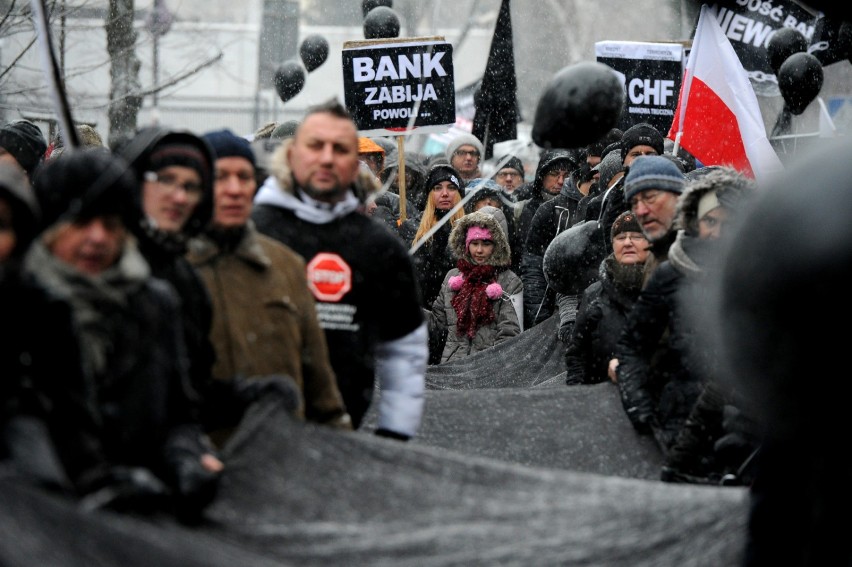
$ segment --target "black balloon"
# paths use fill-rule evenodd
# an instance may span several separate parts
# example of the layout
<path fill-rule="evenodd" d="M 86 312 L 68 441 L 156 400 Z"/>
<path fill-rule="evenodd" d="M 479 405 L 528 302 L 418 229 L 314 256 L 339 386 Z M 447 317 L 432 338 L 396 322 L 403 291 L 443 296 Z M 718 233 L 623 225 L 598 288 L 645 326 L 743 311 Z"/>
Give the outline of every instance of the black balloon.
<path fill-rule="evenodd" d="M 792 55 L 782 64 L 778 72 L 778 85 L 787 107 L 795 116 L 801 114 L 819 93 L 823 85 L 824 75 L 822 66 L 817 58 L 811 54 L 800 52 Z"/>
<path fill-rule="evenodd" d="M 769 40 L 767 47 L 767 53 L 771 69 L 777 75 L 782 64 L 793 54 L 807 51 L 808 43 L 804 35 L 795 29 L 788 27 L 782 27 L 776 31 Z"/>
<path fill-rule="evenodd" d="M 592 220 L 577 224 L 558 234 L 551 242 L 545 252 L 543 260 L 543 271 L 548 285 L 557 292 L 569 295 L 582 293 L 585 288 L 599 278 L 599 266 L 607 254 L 603 232 L 597 221 Z"/>
<path fill-rule="evenodd" d="M 364 20 L 364 35 L 366 39 L 394 38 L 399 36 L 400 28 L 400 19 L 394 10 L 385 6 L 378 6 L 369 11 Z"/>
<path fill-rule="evenodd" d="M 300 46 L 299 51 L 300 57 L 307 71 L 311 72 L 323 64 L 327 59 L 329 52 L 329 45 L 326 39 L 322 36 L 318 34 L 313 34 L 304 38 Z"/>
<path fill-rule="evenodd" d="M 393 0 L 363 0 L 362 5 L 363 16 L 366 17 L 369 12 L 374 8 L 381 6 L 392 8 Z"/>
<path fill-rule="evenodd" d="M 595 142 L 606 134 L 618 122 L 624 103 L 624 88 L 612 68 L 597 62 L 582 62 L 564 68 L 555 74 L 540 97 L 536 109 L 532 132 L 533 141 L 543 148 L 579 148 Z"/>
<path fill-rule="evenodd" d="M 281 64 L 276 70 L 274 76 L 274 85 L 277 92 L 282 101 L 286 102 L 298 94 L 304 86 L 306 78 L 305 71 L 301 64 L 297 61 L 291 59 Z"/>

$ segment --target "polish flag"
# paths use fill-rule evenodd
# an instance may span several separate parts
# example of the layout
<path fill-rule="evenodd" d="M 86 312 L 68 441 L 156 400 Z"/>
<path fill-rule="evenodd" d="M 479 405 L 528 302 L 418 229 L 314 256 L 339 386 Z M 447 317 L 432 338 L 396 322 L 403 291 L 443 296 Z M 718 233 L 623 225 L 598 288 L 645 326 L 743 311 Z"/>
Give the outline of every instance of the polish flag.
<path fill-rule="evenodd" d="M 705 165 L 728 165 L 758 180 L 764 179 L 782 170 L 783 166 L 768 139 L 757 99 L 746 72 L 730 43 L 707 5 L 703 4 L 692 44 L 673 122 L 667 136 L 688 151 Z"/>

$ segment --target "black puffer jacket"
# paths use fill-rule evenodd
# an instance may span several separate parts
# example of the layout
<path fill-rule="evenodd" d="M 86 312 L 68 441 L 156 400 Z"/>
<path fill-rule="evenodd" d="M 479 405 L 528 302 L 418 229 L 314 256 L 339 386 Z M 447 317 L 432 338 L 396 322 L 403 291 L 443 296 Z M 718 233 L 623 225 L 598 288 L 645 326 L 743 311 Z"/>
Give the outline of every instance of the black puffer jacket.
<path fill-rule="evenodd" d="M 554 313 L 555 292 L 549 288 L 544 275 L 543 262 L 545 251 L 556 235 L 572 226 L 577 221 L 576 214 L 578 205 L 583 196 L 577 188 L 573 174 L 565 181 L 559 195 L 541 204 L 532 219 L 523 250 L 520 268 L 520 275 L 524 283 L 524 318 L 525 330 L 549 318 Z"/>

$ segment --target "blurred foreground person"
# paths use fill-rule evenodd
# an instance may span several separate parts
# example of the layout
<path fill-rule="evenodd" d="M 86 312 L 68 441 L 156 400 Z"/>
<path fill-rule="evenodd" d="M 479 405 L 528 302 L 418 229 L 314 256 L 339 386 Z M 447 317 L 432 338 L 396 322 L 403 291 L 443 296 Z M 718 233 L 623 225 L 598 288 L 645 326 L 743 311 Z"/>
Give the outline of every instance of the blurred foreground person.
<path fill-rule="evenodd" d="M 238 381 L 234 386 L 237 396 L 229 406 L 227 398 L 220 402 L 215 427 L 220 431 L 212 437 L 220 446 L 228 436 L 221 429 L 235 427 L 247 407 L 263 390 L 287 394 L 288 385 L 280 382 L 293 380 L 298 389 L 299 406 L 295 414 L 311 421 L 352 429 L 335 381 L 324 335 L 317 320 L 315 302 L 307 286 L 304 260 L 279 242 L 257 232 L 250 218 L 252 203 L 257 187 L 255 179 L 255 158 L 249 142 L 227 130 L 218 130 L 203 135 L 215 152 L 214 213 L 211 226 L 190 242 L 188 258 L 199 272 L 209 290 L 213 305 L 213 323 L 211 337 L 217 355 L 212 378 L 218 382 Z"/>
<path fill-rule="evenodd" d="M 8 465 L 25 479 L 51 488 L 74 491 L 82 467 L 73 466 L 75 462 L 87 463 L 97 458 L 89 453 L 85 435 L 80 433 L 94 427 L 84 395 L 89 380 L 83 366 L 74 318 L 68 302 L 54 295 L 22 272 L 23 259 L 38 230 L 40 219 L 39 207 L 25 172 L 16 165 L 0 162 L 0 311 L 4 320 L 0 330 L 0 368 L 2 372 L 0 383 L 0 463 Z"/>
<path fill-rule="evenodd" d="M 446 331 L 446 340 L 440 363 L 456 360 L 486 349 L 519 334 L 521 330 L 518 314 L 511 299 L 523 293 L 523 285 L 519 277 L 509 269 L 510 251 L 507 238 L 497 219 L 486 212 L 471 212 L 458 221 L 450 234 L 449 246 L 457 259 L 457 266 L 446 274 L 439 294 L 432 307 L 430 321 L 433 331 Z"/>
<path fill-rule="evenodd" d="M 136 217 L 129 227 L 136 237 L 139 250 L 149 265 L 153 276 L 166 280 L 173 286 L 180 299 L 182 325 L 188 355 L 191 384 L 196 393 L 203 421 L 215 420 L 215 409 L 206 406 L 207 399 L 214 394 L 209 390 L 215 386 L 210 375 L 215 355 L 209 336 L 212 323 L 212 307 L 208 292 L 197 272 L 185 257 L 189 240 L 203 230 L 211 220 L 213 209 L 213 152 L 205 141 L 191 132 L 149 127 L 141 130 L 117 150 L 131 165 L 138 181 L 134 188 L 133 201 Z"/>
<path fill-rule="evenodd" d="M 747 567 L 777 565 L 809 567 L 852 564 L 852 547 L 848 543 L 848 514 L 852 506 L 852 465 L 845 450 L 852 432 L 848 412 L 852 389 L 843 369 L 849 346 L 848 334 L 838 325 L 852 309 L 849 283 L 852 279 L 852 223 L 848 222 L 852 204 L 852 141 L 838 137 L 827 147 L 817 147 L 791 164 L 783 176 L 768 184 L 732 231 L 717 281 L 719 294 L 706 329 L 713 330 L 722 347 L 723 375 L 744 395 L 743 409 L 756 418 L 763 433 L 751 494 L 749 536 L 745 563 Z"/>
<path fill-rule="evenodd" d="M 214 496 L 223 465 L 215 455 L 196 418 L 185 365 L 186 354 L 179 314 L 179 300 L 169 285 L 151 276 L 150 269 L 127 229 L 128 220 L 134 218 L 131 201 L 135 182 L 126 165 L 104 149 L 69 151 L 47 164 L 36 178 L 35 186 L 45 230 L 30 248 L 26 258 L 26 272 L 55 295 L 69 302 L 79 329 L 84 365 L 90 377 L 90 390 L 66 392 L 90 403 L 93 427 L 89 454 L 72 456 L 76 461 L 67 465 L 80 490 L 89 494 L 86 505 L 145 510 L 163 507 L 173 510 L 183 520 L 196 520 Z M 67 428 L 79 426 L 68 422 Z"/>
<path fill-rule="evenodd" d="M 375 187 L 370 173 L 359 176 L 357 129 L 346 108 L 334 99 L 308 110 L 293 139 L 282 144 L 273 157 L 270 176 L 258 192 L 252 217 L 259 231 L 286 244 L 307 261 L 308 284 L 316 299 L 320 324 L 325 331 L 332 364 L 344 402 L 356 429 L 371 405 L 376 380 L 381 393 L 376 434 L 404 440 L 416 434 L 422 417 L 428 334 L 420 306 L 413 265 L 402 242 L 384 226 L 360 211 L 367 196 L 364 188 Z"/>

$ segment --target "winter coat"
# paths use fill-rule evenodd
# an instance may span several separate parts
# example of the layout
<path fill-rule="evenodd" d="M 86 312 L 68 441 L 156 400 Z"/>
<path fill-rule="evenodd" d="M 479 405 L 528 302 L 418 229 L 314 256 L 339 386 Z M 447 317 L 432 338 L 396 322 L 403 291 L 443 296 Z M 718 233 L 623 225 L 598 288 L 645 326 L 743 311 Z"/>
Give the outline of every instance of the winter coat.
<path fill-rule="evenodd" d="M 431 333 L 446 331 L 446 343 L 443 349 L 440 361 L 442 363 L 462 358 L 491 347 L 521 333 L 518 310 L 514 305 L 522 303 L 523 285 L 519 277 L 508 268 L 510 261 L 508 241 L 494 218 L 486 213 L 476 212 L 467 215 L 458 221 L 450 237 L 450 247 L 456 257 L 472 262 L 466 251 L 465 239 L 468 227 L 476 225 L 488 228 L 491 232 L 494 245 L 494 251 L 487 264 L 499 267 L 495 280 L 503 288 L 499 298 L 489 300 L 495 315 L 493 322 L 478 327 L 473 338 L 458 335 L 458 315 L 451 301 L 459 291 L 451 289 L 450 279 L 461 275 L 460 268 L 454 268 L 447 273 L 442 284 L 440 293 L 434 302 L 430 314 Z"/>
<path fill-rule="evenodd" d="M 96 278 L 84 276 L 50 254 L 43 243 L 36 242 L 27 255 L 27 269 L 39 283 L 72 306 L 85 366 L 91 377 L 88 390 L 68 393 L 86 400 L 93 413 L 92 420 L 98 426 L 88 441 L 102 457 L 100 462 L 74 463 L 70 467 L 72 476 L 84 492 L 98 487 L 98 483 L 107 482 L 114 467 L 142 467 L 148 469 L 179 493 L 191 474 L 201 474 L 199 460 L 202 454 L 210 451 L 194 412 L 193 393 L 189 386 L 178 298 L 167 283 L 151 277 L 147 264 L 131 244 L 127 243 L 118 264 Z"/>
<path fill-rule="evenodd" d="M 358 427 L 370 406 L 377 381 L 382 394 L 379 407 L 378 428 L 409 437 L 415 434 L 422 416 L 424 377 L 428 356 L 426 331 L 412 262 L 403 244 L 378 221 L 362 213 L 362 202 L 373 183 L 371 176 L 359 175 L 344 198 L 329 209 L 316 206 L 295 186 L 286 151 L 293 140 L 287 140 L 273 154 L 270 168 L 271 174 L 257 193 L 252 218 L 258 231 L 287 245 L 304 259 L 308 268 L 308 281 L 316 300 L 319 322 L 324 331 L 338 386 L 354 427 Z M 324 279 L 330 271 L 335 273 L 333 282 Z M 327 289 L 327 283 L 338 283 L 333 289 Z"/>
<path fill-rule="evenodd" d="M 317 319 L 315 301 L 307 285 L 304 261 L 289 248 L 274 240 L 257 232 L 250 220 L 233 249 L 223 249 L 210 231 L 191 241 L 188 258 L 198 271 L 210 293 L 214 315 L 211 338 L 218 357 L 212 371 L 214 380 L 229 381 L 238 376 L 248 378 L 282 373 L 294 379 L 304 397 L 304 408 L 300 408 L 299 414 L 311 421 L 334 424 L 347 416 L 331 365 L 325 337 Z"/>
<path fill-rule="evenodd" d="M 616 344 L 624 327 L 628 315 L 641 290 L 642 276 L 642 264 L 625 266 L 618 263 L 611 253 L 601 264 L 600 279 L 589 286 L 583 293 L 576 320 L 565 355 L 567 373 L 566 384 L 590 384 L 608 381 L 607 372 L 609 361 L 613 358 Z"/>
<path fill-rule="evenodd" d="M 527 235 L 520 267 L 525 292 L 524 319 L 524 329 L 529 328 L 549 318 L 554 312 L 555 291 L 549 289 L 544 275 L 543 260 L 548 246 L 559 233 L 571 227 L 577 221 L 576 214 L 578 203 L 584 197 L 577 188 L 572 175 L 565 182 L 559 195 L 540 205 L 533 218 Z"/>
<path fill-rule="evenodd" d="M 57 456 L 62 466 L 60 477 L 53 479 L 60 484 L 81 485 L 83 474 L 99 467 L 104 461 L 97 443 L 92 441 L 100 434 L 91 402 L 90 378 L 83 361 L 81 348 L 77 341 L 78 329 L 69 303 L 48 291 L 30 278 L 14 276 L 0 268 L 0 311 L 3 315 L 3 323 L 0 327 L 0 366 L 3 376 L 0 382 L 0 460 L 24 458 L 24 462 L 41 464 L 51 462 L 40 455 L 39 447 L 34 447 L 31 439 L 16 436 L 14 423 L 20 419 L 37 420 L 46 426 L 49 441 L 43 447 L 49 454 Z M 40 469 L 28 471 L 35 478 L 52 478 L 56 471 Z"/>
<path fill-rule="evenodd" d="M 202 176 L 202 197 L 179 234 L 164 233 L 145 220 L 143 201 L 144 183 L 139 183 L 134 198 L 140 219 L 128 227 L 138 239 L 138 248 L 150 267 L 152 276 L 165 280 L 173 286 L 179 297 L 183 331 L 189 359 L 191 384 L 200 398 L 201 405 L 212 387 L 211 369 L 215 359 L 215 353 L 209 338 L 212 321 L 212 307 L 206 287 L 184 255 L 187 241 L 205 229 L 213 217 L 213 182 L 212 174 L 208 176 Z M 167 138 L 173 141 L 192 144 L 204 152 L 212 165 L 214 157 L 209 145 L 202 139 L 188 132 L 167 130 L 155 126 L 143 128 L 129 140 L 119 145 L 116 151 L 128 161 L 140 180 L 147 169 L 150 156 L 157 146 Z"/>

